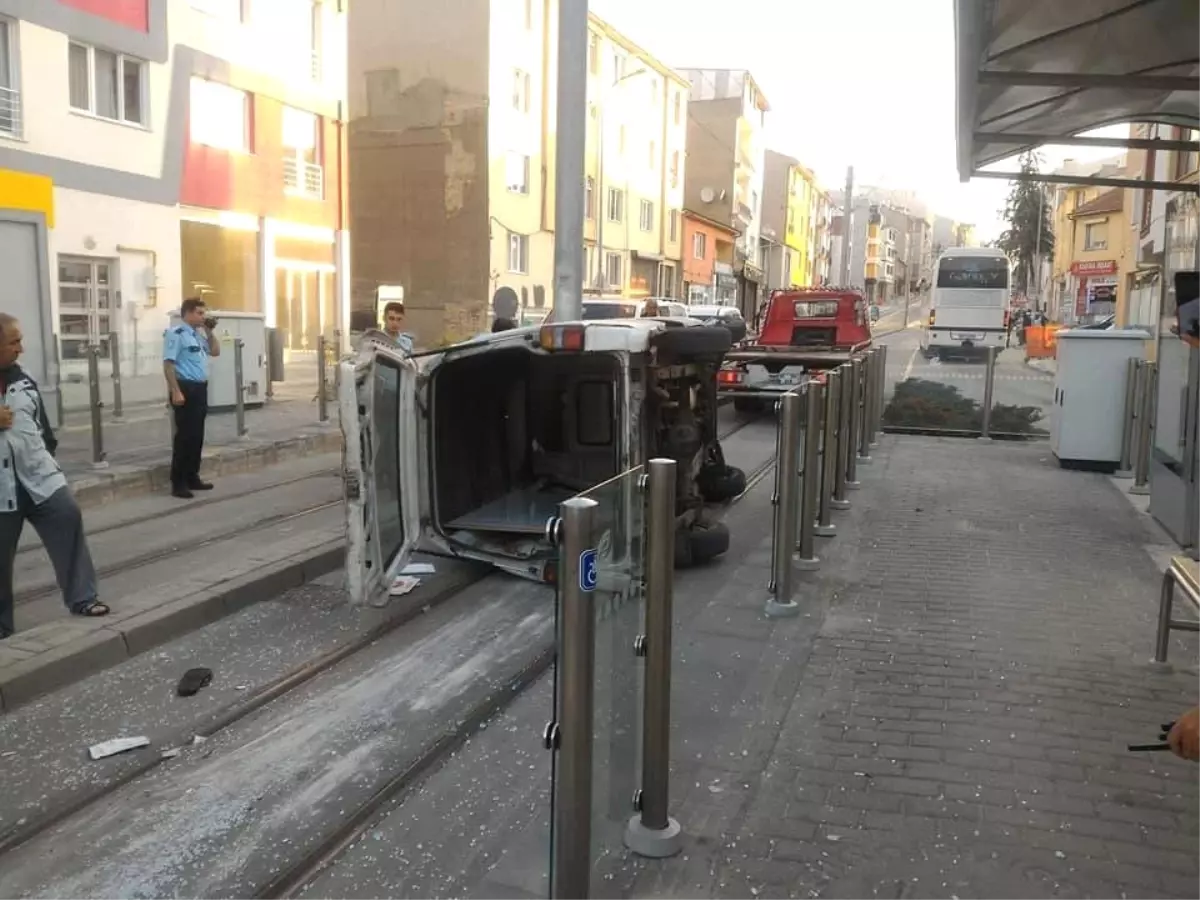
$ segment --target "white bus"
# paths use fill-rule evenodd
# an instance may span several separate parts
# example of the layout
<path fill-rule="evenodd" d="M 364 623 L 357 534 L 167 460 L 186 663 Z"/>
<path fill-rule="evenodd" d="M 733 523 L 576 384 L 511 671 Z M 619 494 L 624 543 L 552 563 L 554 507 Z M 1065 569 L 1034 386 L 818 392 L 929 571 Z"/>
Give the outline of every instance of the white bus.
<path fill-rule="evenodd" d="M 926 358 L 974 357 L 983 354 L 989 346 L 1004 349 L 1007 329 L 1007 314 L 1010 298 L 1010 262 L 1001 250 L 990 248 L 953 248 L 943 253 L 936 262 L 928 323 L 922 333 L 921 345 Z"/>

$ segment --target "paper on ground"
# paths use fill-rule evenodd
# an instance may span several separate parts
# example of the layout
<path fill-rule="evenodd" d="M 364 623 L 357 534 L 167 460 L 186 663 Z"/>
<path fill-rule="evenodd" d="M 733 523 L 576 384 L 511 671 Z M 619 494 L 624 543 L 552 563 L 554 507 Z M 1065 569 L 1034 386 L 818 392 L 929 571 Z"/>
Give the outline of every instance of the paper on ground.
<path fill-rule="evenodd" d="M 98 743 L 89 747 L 89 754 L 92 760 L 98 760 L 142 747 L 149 746 L 150 742 L 148 737 L 141 736 L 135 737 L 118 738 Z"/>
<path fill-rule="evenodd" d="M 414 588 L 420 584 L 420 579 L 412 576 L 399 576 L 393 582 L 389 590 L 389 596 L 401 596 L 411 592 Z"/>
<path fill-rule="evenodd" d="M 427 575 L 437 573 L 434 564 L 426 562 L 412 562 L 407 565 L 400 571 L 400 575 Z"/>

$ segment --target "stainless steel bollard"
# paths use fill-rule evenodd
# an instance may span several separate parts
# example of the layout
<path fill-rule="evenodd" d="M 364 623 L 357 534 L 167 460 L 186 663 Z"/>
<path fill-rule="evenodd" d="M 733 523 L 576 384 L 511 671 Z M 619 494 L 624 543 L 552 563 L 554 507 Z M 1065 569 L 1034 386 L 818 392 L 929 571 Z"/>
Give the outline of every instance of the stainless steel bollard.
<path fill-rule="evenodd" d="M 848 471 L 851 458 L 855 452 L 852 437 L 853 408 L 857 395 L 855 380 L 855 371 L 849 363 L 838 366 L 841 374 L 840 385 L 840 400 L 837 412 L 837 462 L 834 481 L 833 495 L 830 501 L 831 508 L 835 510 L 845 510 L 851 508 L 847 495 Z"/>
<path fill-rule="evenodd" d="M 882 419 L 886 400 L 887 378 L 887 362 L 888 348 L 885 344 L 877 347 L 878 359 L 876 374 L 877 383 L 874 398 L 875 402 L 872 412 L 872 421 L 869 445 L 873 448 L 878 445 L 879 436 L 882 431 Z"/>
<path fill-rule="evenodd" d="M 989 346 L 986 350 L 986 363 L 985 384 L 981 431 L 981 441 L 991 441 L 990 433 L 994 388 L 995 370 L 997 354 L 995 346 Z"/>
<path fill-rule="evenodd" d="M 849 418 L 846 437 L 846 471 L 844 487 L 847 491 L 859 489 L 860 485 L 857 476 L 857 467 L 862 461 L 859 455 L 860 444 L 865 440 L 865 427 L 866 381 L 867 367 L 864 360 L 853 360 L 850 364 L 849 372 L 851 391 L 849 402 Z M 846 509 L 850 505 L 847 497 Z M 865 462 L 870 461 L 868 456 Z"/>
<path fill-rule="evenodd" d="M 822 417 L 825 387 L 820 381 L 812 380 L 806 385 L 805 404 L 805 424 L 803 440 L 803 450 L 799 474 L 801 484 L 800 493 L 796 567 L 803 570 L 816 569 L 820 564 L 815 552 L 814 530 L 818 513 L 820 482 L 820 449 Z"/>
<path fill-rule="evenodd" d="M 876 372 L 878 356 L 876 351 L 872 350 L 859 363 L 861 369 L 859 380 L 861 387 L 855 436 L 852 472 L 848 477 L 849 481 L 856 481 L 854 469 L 858 465 L 870 465 L 873 461 L 870 455 L 872 421 L 875 404 L 874 397 L 877 383 Z"/>
<path fill-rule="evenodd" d="M 114 331 L 109 334 L 109 351 L 111 363 L 111 375 L 113 387 L 113 419 L 119 421 L 123 418 L 123 399 L 121 377 L 121 345 L 118 333 Z"/>
<path fill-rule="evenodd" d="M 560 504 L 561 517 L 554 528 L 560 548 L 559 597 L 557 648 L 558 697 L 555 722 L 548 728 L 548 742 L 557 754 L 554 782 L 552 818 L 551 898 L 585 898 L 589 894 L 591 863 L 595 609 L 591 593 L 594 587 L 596 500 L 576 497 Z M 590 583 L 585 569 L 591 565 Z"/>
<path fill-rule="evenodd" d="M 103 469 L 108 467 L 103 441 L 102 404 L 99 370 L 99 346 L 90 343 L 86 348 L 89 385 L 89 402 L 91 417 L 92 445 L 93 449 L 92 466 L 96 469 Z"/>
<path fill-rule="evenodd" d="M 796 475 L 800 457 L 800 396 L 792 390 L 782 397 L 779 404 L 780 436 L 777 447 L 776 474 L 778 487 L 775 500 L 772 555 L 773 565 L 770 591 L 765 610 L 767 617 L 781 617 L 798 615 L 799 609 L 793 598 L 793 559 L 798 511 L 799 483 Z"/>
<path fill-rule="evenodd" d="M 328 422 L 328 400 L 326 386 L 326 338 L 322 335 L 317 338 L 317 366 L 318 388 L 317 394 L 319 421 L 323 423 Z"/>
<path fill-rule="evenodd" d="M 60 336 L 55 332 L 52 336 L 54 369 L 54 385 L 55 389 L 57 421 L 55 427 L 60 428 L 65 424 L 65 404 L 62 386 L 62 365 Z"/>
<path fill-rule="evenodd" d="M 1151 458 L 1154 444 L 1154 418 L 1157 384 L 1157 367 L 1155 362 L 1143 362 L 1139 391 L 1140 395 L 1139 416 L 1139 428 L 1137 434 L 1137 449 L 1133 483 L 1128 492 L 1135 495 L 1148 495 L 1150 491 L 1149 483 Z"/>
<path fill-rule="evenodd" d="M 244 370 L 244 340 L 239 337 L 234 339 L 234 366 L 236 433 L 238 438 L 244 438 L 247 433 L 245 421 L 245 393 Z"/>
<path fill-rule="evenodd" d="M 818 520 L 814 530 L 815 536 L 830 537 L 836 534 L 836 526 L 832 523 L 831 516 L 833 494 L 839 455 L 837 431 L 840 408 L 841 375 L 839 370 L 834 369 L 827 374 L 822 435 L 822 452 L 821 481 L 818 508 Z"/>
<path fill-rule="evenodd" d="M 265 386 L 265 399 L 270 400 L 274 398 L 275 364 L 274 355 L 272 351 L 272 344 L 275 328 L 265 328 L 265 351 L 264 356 L 266 385 Z"/>
<path fill-rule="evenodd" d="M 1138 398 L 1137 389 L 1137 382 L 1140 375 L 1141 360 L 1131 357 L 1127 362 L 1120 462 L 1114 476 L 1118 478 L 1127 479 L 1133 477 L 1133 453 L 1135 445 L 1137 424 L 1139 419 L 1137 407 Z"/>
<path fill-rule="evenodd" d="M 679 822 L 669 816 L 669 794 L 671 693 L 676 461 L 668 459 L 652 459 L 647 466 L 648 504 L 646 533 L 645 656 L 642 743 L 642 810 L 629 821 L 625 835 L 625 845 L 641 857 L 664 858 L 677 854 L 682 847 L 682 831 Z"/>

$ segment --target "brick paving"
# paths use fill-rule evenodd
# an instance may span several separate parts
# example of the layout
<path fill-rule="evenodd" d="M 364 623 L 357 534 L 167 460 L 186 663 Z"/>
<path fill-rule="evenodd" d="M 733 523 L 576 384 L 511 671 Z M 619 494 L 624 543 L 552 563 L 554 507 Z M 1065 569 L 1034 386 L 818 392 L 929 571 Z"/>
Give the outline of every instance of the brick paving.
<path fill-rule="evenodd" d="M 1197 897 L 1197 767 L 1164 753 L 1128 753 L 1126 743 L 1155 741 L 1160 726 L 1197 702 L 1197 636 L 1175 633 L 1171 671 L 1150 665 L 1159 572 L 1146 548 L 1163 540 L 1105 477 L 1058 470 L 1044 444 L 974 445 L 960 440 L 886 436 L 833 540 L 817 544 L 825 564 L 799 587 L 807 616 L 768 624 L 754 592 L 769 558 L 763 541 L 735 548 L 742 556 L 712 599 L 678 587 L 672 805 L 688 836 L 683 854 L 664 863 L 626 859 L 612 889 L 627 896 L 850 897 Z"/>

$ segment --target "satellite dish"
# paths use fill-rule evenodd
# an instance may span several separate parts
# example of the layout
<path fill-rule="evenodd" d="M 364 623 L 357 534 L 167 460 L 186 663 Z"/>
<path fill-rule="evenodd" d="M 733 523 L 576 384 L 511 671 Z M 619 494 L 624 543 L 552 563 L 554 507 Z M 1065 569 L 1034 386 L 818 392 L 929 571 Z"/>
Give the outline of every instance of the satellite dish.
<path fill-rule="evenodd" d="M 493 297 L 493 303 L 494 315 L 498 318 L 516 319 L 519 311 L 519 302 L 517 294 L 512 288 L 506 286 L 498 288 Z"/>
<path fill-rule="evenodd" d="M 703 187 L 700 192 L 701 201 L 707 204 L 713 202 L 715 195 L 713 189 L 709 187 Z"/>

